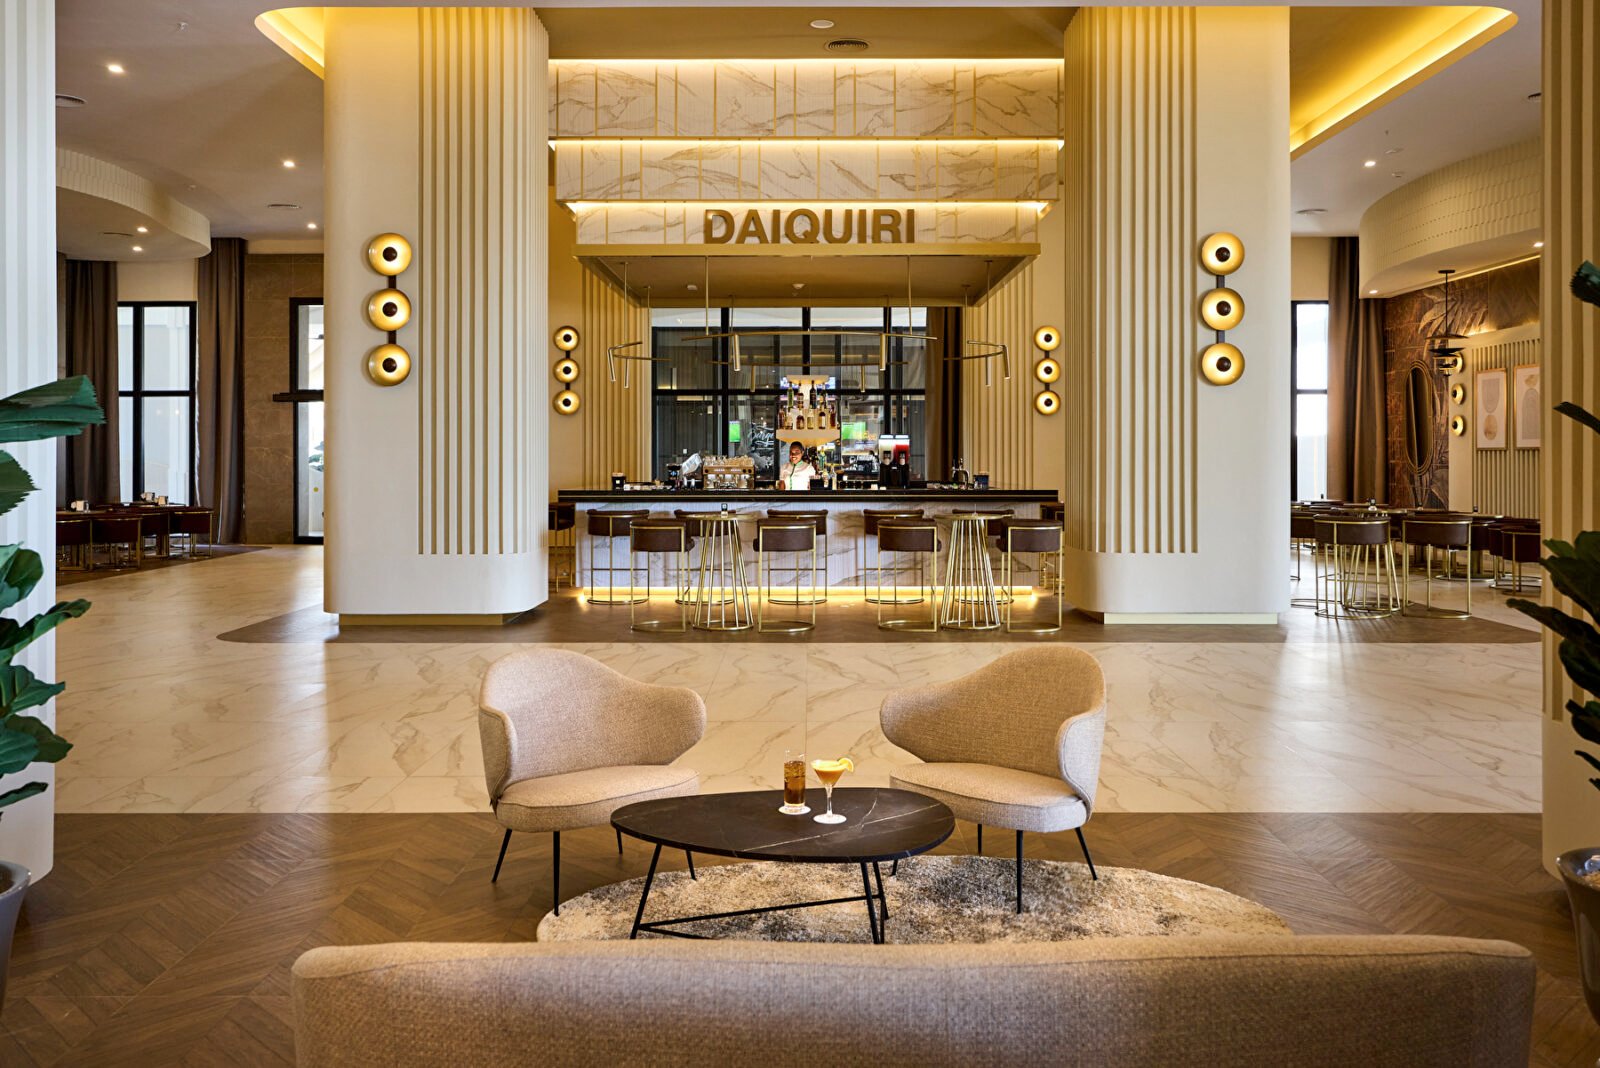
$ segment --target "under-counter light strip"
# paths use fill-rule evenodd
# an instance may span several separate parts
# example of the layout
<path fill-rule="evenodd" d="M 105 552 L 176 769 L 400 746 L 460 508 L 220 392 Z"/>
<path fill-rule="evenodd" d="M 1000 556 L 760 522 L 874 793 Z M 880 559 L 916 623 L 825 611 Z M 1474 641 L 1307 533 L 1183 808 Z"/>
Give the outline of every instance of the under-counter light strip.
<path fill-rule="evenodd" d="M 656 209 L 713 204 L 733 210 L 783 209 L 830 207 L 835 206 L 848 209 L 863 208 L 940 208 L 962 210 L 974 208 L 1029 208 L 1042 213 L 1051 206 L 1051 202 L 1012 200 L 965 201 L 949 200 L 835 200 L 821 197 L 809 200 L 749 200 L 708 198 L 676 200 L 592 200 L 567 202 L 566 206 L 574 213 L 613 207 Z"/>
<path fill-rule="evenodd" d="M 787 146 L 829 146 L 854 145 L 881 147 L 899 145 L 911 146 L 972 147 L 1001 146 L 1053 146 L 1058 152 L 1065 147 L 1065 139 L 1046 137 L 946 138 L 924 136 L 902 137 L 792 137 L 780 135 L 763 135 L 744 137 L 709 137 L 697 135 L 667 137 L 563 136 L 548 139 L 551 149 L 563 145 L 603 146 L 664 145 L 677 147 L 735 145 L 746 143 L 779 142 Z"/>

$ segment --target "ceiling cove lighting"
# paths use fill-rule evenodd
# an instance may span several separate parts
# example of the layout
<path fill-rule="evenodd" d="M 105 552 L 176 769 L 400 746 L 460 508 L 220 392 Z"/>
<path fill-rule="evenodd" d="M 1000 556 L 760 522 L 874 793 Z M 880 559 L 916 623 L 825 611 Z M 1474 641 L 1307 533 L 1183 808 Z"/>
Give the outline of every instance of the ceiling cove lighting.
<path fill-rule="evenodd" d="M 994 145 L 1024 145 L 1053 146 L 1059 150 L 1065 147 L 1065 139 L 1053 137 L 942 138 L 936 137 L 899 138 L 851 137 L 824 138 L 772 136 L 763 135 L 742 138 L 690 137 L 640 137 L 636 138 L 565 136 L 547 139 L 551 148 L 569 144 L 591 147 L 663 145 L 676 149 L 690 148 L 703 145 L 721 146 L 775 142 L 792 147 L 863 145 L 876 147 L 902 145 L 914 146 L 984 147 Z"/>

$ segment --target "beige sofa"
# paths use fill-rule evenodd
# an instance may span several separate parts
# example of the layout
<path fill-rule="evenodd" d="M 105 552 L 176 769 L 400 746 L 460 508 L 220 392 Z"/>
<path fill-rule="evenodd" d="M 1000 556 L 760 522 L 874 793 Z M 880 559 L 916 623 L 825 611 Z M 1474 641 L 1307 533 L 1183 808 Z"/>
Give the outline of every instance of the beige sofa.
<path fill-rule="evenodd" d="M 1390 936 L 1131 938 L 1020 945 L 853 946 L 743 942 L 614 942 L 533 944 L 404 944 L 311 950 L 293 966 L 298 1062 L 305 1068 L 389 1066 L 622 1065 L 767 1066 L 1026 1065 L 1163 1066 L 1522 1066 L 1527 1064 L 1536 967 L 1527 951 L 1510 943 L 1449 938 Z"/>

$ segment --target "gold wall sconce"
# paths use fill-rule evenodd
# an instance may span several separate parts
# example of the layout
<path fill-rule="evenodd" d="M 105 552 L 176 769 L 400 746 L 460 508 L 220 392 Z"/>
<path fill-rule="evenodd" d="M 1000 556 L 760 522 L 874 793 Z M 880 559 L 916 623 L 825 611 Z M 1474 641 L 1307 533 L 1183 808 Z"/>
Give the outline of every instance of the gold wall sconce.
<path fill-rule="evenodd" d="M 1237 327 L 1242 320 L 1244 313 L 1244 304 L 1242 298 L 1236 291 L 1225 287 L 1220 287 L 1210 291 L 1203 296 L 1201 304 L 1201 317 L 1207 328 L 1216 331 L 1226 331 Z"/>
<path fill-rule="evenodd" d="M 1450 430 L 1453 435 L 1458 437 L 1464 435 L 1466 428 L 1466 421 L 1464 416 L 1460 415 L 1456 415 L 1451 418 L 1449 425 Z"/>
<path fill-rule="evenodd" d="M 1224 232 L 1219 232 L 1211 235 L 1204 240 L 1201 247 L 1200 258 L 1203 267 L 1214 276 L 1225 276 L 1234 272 L 1241 266 L 1244 260 L 1244 250 L 1242 242 L 1235 234 Z"/>
<path fill-rule="evenodd" d="M 576 413 L 581 405 L 581 399 L 578 394 L 570 390 L 563 390 L 556 394 L 552 401 L 554 409 L 562 415 L 571 415 Z"/>
<path fill-rule="evenodd" d="M 1061 332 L 1053 326 L 1042 326 L 1036 330 L 1034 337 L 1034 345 L 1042 351 L 1051 352 L 1057 348 L 1061 341 Z"/>
<path fill-rule="evenodd" d="M 1036 362 L 1035 369 L 1035 375 L 1038 381 L 1047 384 L 1053 383 L 1059 380 L 1061 376 L 1061 365 L 1054 357 L 1045 357 Z"/>
<path fill-rule="evenodd" d="M 554 365 L 552 372 L 557 381 L 564 383 L 570 383 L 576 380 L 580 374 L 580 366 L 575 359 L 568 357 L 560 360 Z"/>
<path fill-rule="evenodd" d="M 557 349 L 564 352 L 574 351 L 580 343 L 580 336 L 578 330 L 571 326 L 562 326 L 555 331 L 552 336 L 553 342 Z"/>
<path fill-rule="evenodd" d="M 1048 389 L 1036 395 L 1035 402 L 1036 409 L 1041 415 L 1050 416 L 1059 411 L 1060 405 L 1060 398 L 1058 394 Z"/>
<path fill-rule="evenodd" d="M 410 321 L 412 309 L 410 299 L 391 282 L 387 287 L 371 295 L 366 306 L 366 315 L 371 325 L 387 334 L 387 341 L 371 350 L 366 358 L 365 370 L 370 380 L 381 386 L 395 386 L 405 381 L 411 370 L 412 362 L 408 352 L 397 343 L 397 331 Z M 368 264 L 378 275 L 392 279 L 404 272 L 412 262 L 413 252 L 410 244 L 401 234 L 385 233 L 375 237 L 369 242 L 366 252 Z"/>
<path fill-rule="evenodd" d="M 1244 368 L 1244 359 L 1239 349 L 1230 343 L 1218 342 L 1207 347 L 1202 354 L 1201 362 L 1202 372 L 1207 381 L 1215 385 L 1223 386 L 1232 384 L 1242 375 Z"/>
<path fill-rule="evenodd" d="M 1466 390 L 1464 385 L 1460 383 L 1456 383 L 1450 387 L 1449 394 L 1451 401 L 1455 404 L 1460 405 L 1464 403 L 1466 398 Z"/>

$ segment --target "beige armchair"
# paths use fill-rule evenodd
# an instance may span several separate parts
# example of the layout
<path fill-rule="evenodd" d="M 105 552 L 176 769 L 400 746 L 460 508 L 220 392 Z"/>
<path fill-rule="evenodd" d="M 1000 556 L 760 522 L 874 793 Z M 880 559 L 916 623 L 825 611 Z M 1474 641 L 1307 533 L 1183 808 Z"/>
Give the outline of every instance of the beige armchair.
<path fill-rule="evenodd" d="M 490 665 L 481 689 L 479 722 L 487 788 L 496 819 L 506 830 L 491 882 L 497 881 L 513 831 L 553 833 L 553 900 L 559 915 L 560 831 L 604 824 L 617 808 L 639 801 L 697 793 L 699 785 L 696 771 L 670 764 L 703 737 L 706 714 L 702 699 L 691 690 L 636 682 L 589 657 L 563 650 L 535 650 L 511 654 Z"/>
<path fill-rule="evenodd" d="M 925 761 L 892 771 L 891 785 L 940 800 L 958 817 L 978 824 L 978 849 L 981 854 L 984 823 L 1016 830 L 1016 910 L 1021 913 L 1023 833 L 1075 830 L 1092 876 L 1097 877 L 1082 829 L 1092 813 L 1097 788 L 1105 722 L 1105 677 L 1093 657 L 1069 646 L 1040 647 L 1008 653 L 977 671 L 949 682 L 895 691 L 883 701 L 879 718 L 887 740 Z"/>

